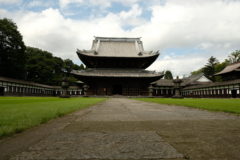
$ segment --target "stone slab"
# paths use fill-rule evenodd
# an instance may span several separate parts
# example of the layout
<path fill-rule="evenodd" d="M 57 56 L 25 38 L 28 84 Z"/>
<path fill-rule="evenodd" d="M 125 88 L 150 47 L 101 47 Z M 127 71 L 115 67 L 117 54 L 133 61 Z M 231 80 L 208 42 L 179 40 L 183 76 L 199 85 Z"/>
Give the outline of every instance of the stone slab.
<path fill-rule="evenodd" d="M 150 131 L 138 131 L 134 132 L 92 132 L 70 133 L 61 133 L 50 136 L 43 140 L 37 144 L 29 148 L 29 150 L 11 158 L 11 160 L 43 160 L 47 159 L 56 160 L 71 159 L 78 160 L 100 159 L 104 160 L 109 159 L 113 160 L 142 159 L 182 158 L 184 156 L 179 153 L 169 144 L 162 139 L 156 132 Z"/>

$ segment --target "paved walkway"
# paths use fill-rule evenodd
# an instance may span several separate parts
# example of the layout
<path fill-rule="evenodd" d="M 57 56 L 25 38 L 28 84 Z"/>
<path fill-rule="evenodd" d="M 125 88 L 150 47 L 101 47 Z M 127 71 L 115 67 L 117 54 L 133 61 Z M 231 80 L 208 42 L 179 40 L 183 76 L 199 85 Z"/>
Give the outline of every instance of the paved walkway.
<path fill-rule="evenodd" d="M 212 112 L 184 107 L 162 105 L 137 101 L 123 98 L 112 98 L 105 102 L 84 110 L 79 111 L 65 117 L 50 121 L 49 123 L 42 125 L 10 138 L 4 139 L 0 142 L 0 159 L 22 160 L 39 159 L 43 160 L 47 159 L 88 160 L 94 159 L 95 160 L 102 159 L 122 160 L 165 159 L 177 160 L 190 159 L 230 159 L 228 160 L 240 159 L 240 118 L 231 114 Z"/>

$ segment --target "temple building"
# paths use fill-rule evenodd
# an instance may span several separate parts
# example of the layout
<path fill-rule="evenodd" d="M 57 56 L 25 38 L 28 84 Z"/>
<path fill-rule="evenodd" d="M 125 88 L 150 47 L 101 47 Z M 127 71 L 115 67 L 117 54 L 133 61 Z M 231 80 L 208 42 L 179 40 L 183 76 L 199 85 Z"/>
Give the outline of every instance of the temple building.
<path fill-rule="evenodd" d="M 168 97 L 173 97 L 175 93 L 175 87 L 173 81 L 174 80 L 168 79 L 160 79 L 160 80 L 153 82 L 152 81 L 153 91 L 153 96 Z M 190 77 L 183 78 L 181 79 L 182 81 L 181 86 L 182 90 L 182 94 L 183 96 L 184 89 L 191 86 L 199 86 L 208 84 L 212 84 L 212 81 L 203 75 L 203 73 L 201 73 L 199 74 L 190 76 Z"/>
<path fill-rule="evenodd" d="M 51 86 L 43 84 L 35 83 L 36 82 L 27 81 L 16 79 L 5 77 L 1 77 L 0 75 L 0 96 L 59 96 L 63 94 L 63 90 L 61 86 Z M 68 90 L 68 94 L 72 96 L 81 96 L 83 93 L 82 87 L 80 86 L 70 86 Z"/>
<path fill-rule="evenodd" d="M 229 80 L 231 80 L 240 79 L 240 62 L 236 62 L 236 63 L 231 64 L 226 67 L 220 72 L 216 74 L 214 75 L 216 76 L 221 76 L 224 81 Z"/>
<path fill-rule="evenodd" d="M 184 97 L 205 98 L 240 98 L 240 62 L 236 62 L 227 66 L 221 71 L 220 72 L 215 74 L 214 76 L 221 76 L 221 77 L 223 81 L 219 82 L 213 82 L 206 77 L 205 77 L 203 73 L 202 73 L 188 77 L 182 79 L 181 88 L 181 95 Z M 175 89 L 174 85 L 173 80 L 164 79 L 160 79 L 160 80 L 153 82 L 152 81 L 153 91 L 153 96 L 160 97 L 173 97 L 175 93 Z"/>
<path fill-rule="evenodd" d="M 77 50 L 77 53 L 81 61 L 86 65 L 87 69 L 85 70 L 76 70 L 72 71 L 72 74 L 87 85 L 87 95 L 115 95 L 138 96 L 146 96 L 151 95 L 151 90 L 150 83 L 158 80 L 163 77 L 163 74 L 157 72 L 144 70 L 148 67 L 156 60 L 159 55 L 159 52 L 147 51 L 144 50 L 142 42 L 140 38 L 124 38 L 102 37 L 95 37 L 92 44 L 92 48 L 89 50 Z"/>
<path fill-rule="evenodd" d="M 228 98 L 240 98 L 240 62 L 236 62 L 227 66 L 221 71 L 220 72 L 215 74 L 215 76 L 222 76 L 220 77 L 224 80 L 221 82 L 215 82 L 198 85 L 197 85 L 190 86 L 183 88 L 182 95 L 185 97 L 204 97 Z"/>

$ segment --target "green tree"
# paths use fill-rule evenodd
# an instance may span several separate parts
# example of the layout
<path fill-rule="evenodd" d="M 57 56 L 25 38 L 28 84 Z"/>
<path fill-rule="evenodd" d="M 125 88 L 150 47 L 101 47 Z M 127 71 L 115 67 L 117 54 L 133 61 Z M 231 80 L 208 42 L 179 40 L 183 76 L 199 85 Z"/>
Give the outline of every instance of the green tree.
<path fill-rule="evenodd" d="M 27 57 L 26 66 L 27 76 L 27 80 L 34 81 L 34 82 L 46 84 L 51 85 L 59 85 L 62 80 L 63 74 L 62 69 L 64 65 L 64 63 L 62 59 L 61 58 L 52 56 L 52 54 L 46 51 L 41 50 L 37 48 L 29 47 L 27 47 L 26 52 Z"/>
<path fill-rule="evenodd" d="M 51 52 L 44 51 L 40 49 L 31 47 L 27 47 L 26 51 L 27 59 L 26 64 L 27 76 L 27 80 L 33 81 L 39 83 L 51 85 L 60 85 L 65 76 L 69 73 L 74 69 L 78 70 L 80 67 L 72 62 L 72 60 L 68 59 L 64 60 L 58 57 L 54 57 Z M 70 82 L 72 83 L 78 80 L 72 76 L 70 73 L 68 76 Z"/>
<path fill-rule="evenodd" d="M 165 70 L 164 79 L 168 79 L 172 80 L 173 78 L 171 71 L 167 70 L 166 72 Z"/>
<path fill-rule="evenodd" d="M 79 67 L 80 70 L 84 70 L 85 68 L 83 64 L 82 63 Z"/>
<path fill-rule="evenodd" d="M 209 79 L 213 81 L 215 81 L 214 75 L 216 72 L 215 66 L 219 63 L 217 59 L 215 57 L 211 56 L 208 61 L 208 62 L 203 68 L 203 72 L 205 76 Z"/>
<path fill-rule="evenodd" d="M 225 61 L 221 63 L 217 63 L 214 67 L 215 71 L 215 73 L 217 73 L 223 70 L 229 63 L 226 61 Z"/>
<path fill-rule="evenodd" d="M 203 73 L 203 68 L 201 68 L 195 71 L 191 72 L 191 75 L 197 75 L 201 73 Z"/>
<path fill-rule="evenodd" d="M 240 50 L 235 50 L 237 51 L 232 52 L 228 57 L 227 61 L 231 64 L 233 63 L 240 62 Z"/>
<path fill-rule="evenodd" d="M 78 65 L 73 63 L 72 60 L 68 59 L 64 60 L 64 65 L 63 66 L 64 68 L 62 69 L 66 70 L 64 71 L 69 73 L 73 70 L 80 70 L 81 69 L 79 65 L 78 67 Z M 67 74 L 68 78 L 68 81 L 71 83 L 69 84 L 74 84 L 77 80 L 73 75 L 69 74 Z"/>
<path fill-rule="evenodd" d="M 5 19 L 0 19 L 0 75 L 14 78 L 18 78 L 23 79 L 25 75 L 25 63 L 26 59 L 25 50 L 26 48 L 24 43 L 22 39 L 22 36 L 18 30 L 17 26 L 12 20 L 4 18 Z"/>
<path fill-rule="evenodd" d="M 63 66 L 65 71 L 70 73 L 73 69 L 74 66 L 75 68 L 77 67 L 73 65 L 75 64 L 71 61 L 73 60 L 67 59 L 64 60 L 64 65 Z"/>
<path fill-rule="evenodd" d="M 66 67 L 71 69 L 72 70 L 81 70 L 85 69 L 83 64 L 80 65 L 80 66 L 76 64 L 74 64 L 72 60 L 68 59 L 65 59 L 64 62 L 64 66 L 66 70 Z"/>

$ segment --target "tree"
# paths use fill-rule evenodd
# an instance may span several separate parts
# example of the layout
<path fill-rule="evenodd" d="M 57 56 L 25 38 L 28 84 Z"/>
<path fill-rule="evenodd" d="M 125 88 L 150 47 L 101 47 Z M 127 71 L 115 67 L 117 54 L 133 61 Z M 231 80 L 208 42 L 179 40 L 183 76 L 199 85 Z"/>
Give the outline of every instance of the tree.
<path fill-rule="evenodd" d="M 0 75 L 14 78 L 18 78 L 23 79 L 25 74 L 25 63 L 26 59 L 25 52 L 26 47 L 22 39 L 22 36 L 18 30 L 17 26 L 12 20 L 4 18 L 5 19 L 0 19 Z"/>
<path fill-rule="evenodd" d="M 26 66 L 27 76 L 27 80 L 33 81 L 39 83 L 51 85 L 60 85 L 66 73 L 69 72 L 69 73 L 74 69 L 78 70 L 80 67 L 72 62 L 72 60 L 68 59 L 64 60 L 58 57 L 54 57 L 51 52 L 41 50 L 41 49 L 31 47 L 27 47 L 26 52 L 27 57 Z M 69 82 L 74 82 L 78 80 L 71 75 L 69 75 Z"/>
<path fill-rule="evenodd" d="M 29 47 L 27 47 L 26 52 L 27 58 L 26 62 L 27 80 L 34 81 L 34 82 L 46 84 L 51 85 L 59 85 L 62 80 L 63 74 L 62 69 L 64 65 L 64 63 L 62 59 L 61 58 L 52 56 L 52 54 L 46 51 L 41 50 L 37 48 Z"/>
<path fill-rule="evenodd" d="M 73 67 L 77 68 L 77 67 L 73 65 L 75 64 L 71 61 L 73 60 L 68 59 L 64 60 L 64 66 L 63 64 L 64 70 L 67 70 L 65 71 L 70 73 L 73 69 Z"/>
<path fill-rule="evenodd" d="M 81 69 L 80 66 L 77 65 L 72 62 L 73 61 L 69 59 L 65 59 L 67 60 L 64 60 L 64 65 L 63 66 L 65 71 L 69 73 L 73 70 L 80 70 Z M 69 76 L 68 74 L 68 80 L 70 84 L 72 84 L 78 80 L 74 77 L 74 76 L 70 74 Z"/>
<path fill-rule="evenodd" d="M 237 51 L 232 52 L 228 57 L 227 61 L 231 64 L 233 63 L 240 62 L 240 50 L 235 50 Z"/>
<path fill-rule="evenodd" d="M 192 72 L 191 71 L 191 75 L 197 75 L 201 73 L 203 73 L 203 68 L 201 68 L 199 69 Z"/>
<path fill-rule="evenodd" d="M 80 70 L 84 70 L 85 68 L 83 64 L 82 63 L 79 67 Z"/>
<path fill-rule="evenodd" d="M 165 70 L 164 79 L 168 79 L 172 80 L 173 78 L 171 71 L 167 70 L 166 72 Z"/>
<path fill-rule="evenodd" d="M 203 72 L 205 76 L 209 79 L 213 81 L 215 81 L 214 74 L 216 73 L 215 66 L 219 63 L 217 59 L 215 57 L 211 56 L 208 61 L 208 62 L 205 66 L 204 68 L 203 66 Z"/>

